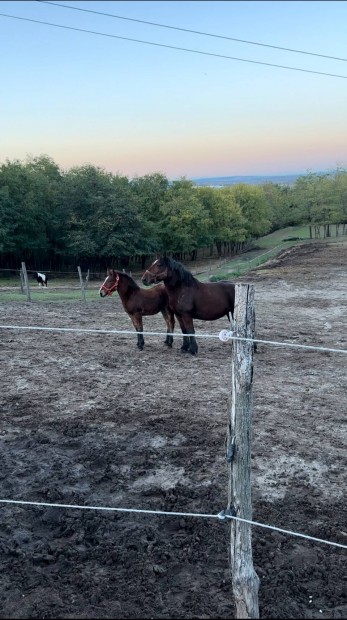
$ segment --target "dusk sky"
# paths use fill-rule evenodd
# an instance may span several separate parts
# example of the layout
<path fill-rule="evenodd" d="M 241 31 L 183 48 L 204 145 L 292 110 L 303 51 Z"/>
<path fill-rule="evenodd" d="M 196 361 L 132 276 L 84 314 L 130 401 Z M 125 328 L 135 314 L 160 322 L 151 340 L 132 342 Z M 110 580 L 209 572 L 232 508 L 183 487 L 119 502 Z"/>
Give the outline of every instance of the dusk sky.
<path fill-rule="evenodd" d="M 216 176 L 298 174 L 347 167 L 347 2 L 283 1 L 68 1 L 53 4 L 27 0 L 0 2 L 0 13 L 64 26 L 70 29 L 0 16 L 1 73 L 0 102 L 0 162 L 47 154 L 63 169 L 90 164 L 130 177 L 162 171 L 168 178 Z M 118 18 L 66 8 L 71 7 L 116 15 Z M 133 21 L 128 18 L 170 26 L 166 28 Z M 178 29 L 194 30 L 218 37 L 186 32 Z M 112 36 L 82 32 L 73 29 L 87 30 Z"/>

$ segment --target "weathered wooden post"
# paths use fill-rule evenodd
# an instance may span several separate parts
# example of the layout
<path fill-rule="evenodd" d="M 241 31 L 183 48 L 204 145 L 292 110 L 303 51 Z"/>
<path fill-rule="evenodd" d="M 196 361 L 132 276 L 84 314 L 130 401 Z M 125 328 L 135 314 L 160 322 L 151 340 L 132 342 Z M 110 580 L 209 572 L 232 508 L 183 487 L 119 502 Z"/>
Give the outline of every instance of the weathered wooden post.
<path fill-rule="evenodd" d="M 31 302 L 31 294 L 30 289 L 26 267 L 25 262 L 22 262 L 21 265 L 22 272 L 24 280 L 25 290 L 26 288 L 27 301 Z"/>
<path fill-rule="evenodd" d="M 80 284 L 82 296 L 83 301 L 86 301 L 85 291 L 82 274 L 80 266 L 77 267 L 80 281 Z"/>
<path fill-rule="evenodd" d="M 228 508 L 229 514 L 252 521 L 251 490 L 251 432 L 252 408 L 253 352 L 253 343 L 245 340 L 234 340 L 232 346 L 232 388 L 230 408 L 230 416 L 228 420 L 227 443 L 228 478 Z M 252 533 L 250 524 L 235 520 L 231 520 L 231 564 L 233 593 L 236 609 L 236 619 L 259 618 L 258 592 L 259 586 L 259 579 L 253 567 L 251 537 Z M 254 286 L 246 284 L 235 284 L 235 305 L 233 331 L 233 336 L 241 338 L 254 338 L 254 325 L 255 321 L 254 304 Z"/>
<path fill-rule="evenodd" d="M 23 293 L 24 295 L 25 289 L 24 291 L 25 287 L 24 276 L 22 268 L 20 270 L 20 283 L 21 293 Z"/>

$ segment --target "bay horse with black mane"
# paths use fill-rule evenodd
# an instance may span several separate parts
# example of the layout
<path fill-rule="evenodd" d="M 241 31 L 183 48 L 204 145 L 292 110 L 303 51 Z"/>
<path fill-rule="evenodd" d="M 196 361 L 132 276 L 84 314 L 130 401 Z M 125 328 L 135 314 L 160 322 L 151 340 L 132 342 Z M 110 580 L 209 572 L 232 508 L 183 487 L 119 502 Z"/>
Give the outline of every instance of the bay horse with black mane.
<path fill-rule="evenodd" d="M 134 326 L 137 333 L 137 347 L 142 351 L 144 346 L 143 327 L 142 316 L 154 315 L 161 312 L 167 325 L 167 335 L 164 343 L 169 347 L 172 347 L 175 322 L 174 314 L 170 307 L 167 292 L 165 287 L 162 283 L 148 290 L 140 288 L 131 276 L 123 272 L 112 269 L 107 269 L 107 276 L 99 291 L 101 297 L 110 296 L 115 291 L 117 291 L 121 299 L 124 309 L 129 316 Z"/>
<path fill-rule="evenodd" d="M 235 299 L 235 285 L 229 281 L 203 283 L 199 281 L 180 263 L 169 257 L 163 256 L 155 260 L 142 276 L 142 282 L 147 285 L 163 281 L 168 295 L 170 307 L 178 319 L 183 335 L 183 344 L 180 350 L 187 351 L 193 355 L 198 352 L 193 319 L 208 320 L 215 320 L 225 316 L 230 319 L 229 312 L 233 319 Z M 189 337 L 184 334 L 191 334 Z"/>

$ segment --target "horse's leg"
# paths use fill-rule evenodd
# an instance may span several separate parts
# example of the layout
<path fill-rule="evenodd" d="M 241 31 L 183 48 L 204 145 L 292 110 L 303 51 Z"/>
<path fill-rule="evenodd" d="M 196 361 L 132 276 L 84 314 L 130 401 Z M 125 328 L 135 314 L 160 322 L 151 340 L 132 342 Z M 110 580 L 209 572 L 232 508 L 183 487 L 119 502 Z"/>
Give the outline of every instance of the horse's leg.
<path fill-rule="evenodd" d="M 163 309 L 161 312 L 164 319 L 166 323 L 167 327 L 167 333 L 169 333 L 169 328 L 170 330 L 169 324 L 169 320 L 168 313 L 166 309 Z M 167 335 L 164 342 L 165 345 L 170 346 L 169 336 Z"/>
<path fill-rule="evenodd" d="M 171 309 L 168 309 L 169 321 L 169 327 L 170 331 L 172 334 L 174 333 L 175 325 L 175 316 Z M 172 336 L 168 336 L 169 340 L 168 346 L 171 347 L 172 347 L 173 341 L 173 335 Z"/>
<path fill-rule="evenodd" d="M 131 319 L 135 328 L 137 332 L 137 346 L 139 350 L 143 350 L 144 346 L 143 328 L 142 315 L 139 313 L 135 313 L 137 314 L 131 315 Z"/>
<path fill-rule="evenodd" d="M 188 352 L 189 352 L 193 355 L 195 355 L 198 351 L 198 347 L 195 336 L 191 336 L 189 337 L 189 341 Z M 193 320 L 190 316 L 186 316 L 184 320 L 186 331 L 186 333 L 195 334 L 194 323 L 193 325 Z"/>
<path fill-rule="evenodd" d="M 181 316 L 177 316 L 183 335 L 183 343 L 181 349 L 182 352 L 187 352 L 189 349 L 190 345 L 190 341 L 189 337 L 185 335 L 186 333 L 187 335 L 188 331 L 185 325 L 185 323 Z"/>
<path fill-rule="evenodd" d="M 174 319 L 174 314 L 168 309 L 164 309 L 163 311 L 162 309 L 162 314 L 165 320 L 167 327 L 167 334 L 168 334 L 173 333 L 174 329 L 175 320 Z M 167 335 L 164 344 L 171 348 L 172 346 L 173 340 L 173 336 L 169 335 Z"/>

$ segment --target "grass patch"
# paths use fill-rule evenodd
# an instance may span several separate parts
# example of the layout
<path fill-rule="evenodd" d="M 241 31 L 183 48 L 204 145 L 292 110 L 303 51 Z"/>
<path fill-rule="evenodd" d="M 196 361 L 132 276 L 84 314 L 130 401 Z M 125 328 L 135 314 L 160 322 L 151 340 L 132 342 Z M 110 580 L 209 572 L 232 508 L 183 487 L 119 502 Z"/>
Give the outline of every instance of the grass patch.
<path fill-rule="evenodd" d="M 232 280 L 265 263 L 276 256 L 282 250 L 310 240 L 307 238 L 303 239 L 300 235 L 308 234 L 308 227 L 288 227 L 288 228 L 277 231 L 257 240 L 257 245 L 250 251 L 226 261 L 223 266 L 216 268 L 213 274 L 203 274 L 198 278 L 202 281 L 206 281 L 215 282 L 223 280 Z"/>
<path fill-rule="evenodd" d="M 60 290 L 58 289 L 54 290 L 46 288 L 38 291 L 34 289 L 30 289 L 31 301 L 37 303 L 43 302 L 47 303 L 62 302 L 78 302 L 83 301 L 82 294 L 80 289 L 72 290 Z M 4 286 L 0 281 L 0 302 L 26 302 L 27 298 L 26 293 L 21 292 L 17 282 L 17 286 L 16 290 L 9 290 L 9 285 L 7 281 L 5 287 L 6 285 L 7 290 L 2 288 Z M 101 297 L 99 295 L 98 289 L 93 288 L 85 290 L 85 295 L 86 301 L 101 301 Z"/>
<path fill-rule="evenodd" d="M 290 226 L 276 231 L 258 239 L 257 244 L 260 249 L 270 249 L 284 242 L 300 241 L 304 241 L 309 240 L 309 226 Z"/>

